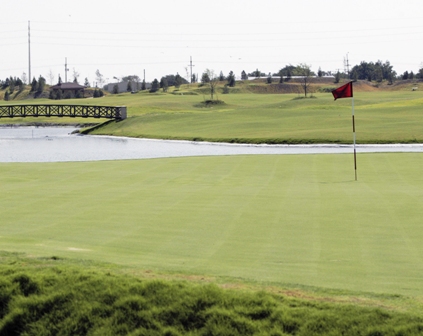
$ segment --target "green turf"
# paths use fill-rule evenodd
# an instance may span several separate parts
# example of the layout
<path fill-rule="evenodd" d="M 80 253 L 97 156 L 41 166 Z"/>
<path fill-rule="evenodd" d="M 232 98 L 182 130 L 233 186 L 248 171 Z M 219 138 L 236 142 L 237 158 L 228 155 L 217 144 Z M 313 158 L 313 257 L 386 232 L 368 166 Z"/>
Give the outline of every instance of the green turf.
<path fill-rule="evenodd" d="M 23 252 L 35 256 L 58 256 L 105 261 L 154 271 L 219 276 L 253 282 L 313 286 L 347 290 L 420 295 L 423 270 L 421 259 L 423 253 L 421 221 L 423 217 L 423 198 L 422 155 L 417 154 L 358 154 L 358 182 L 354 181 L 352 155 L 237 156 L 73 163 L 0 164 L 1 208 L 0 243 L 2 250 Z"/>
<path fill-rule="evenodd" d="M 209 97 L 198 95 L 151 94 L 147 92 L 143 93 L 111 95 L 96 99 L 62 100 L 60 104 L 86 104 L 116 106 L 128 106 L 128 119 L 118 123 L 112 123 L 100 129 L 95 130 L 93 134 L 107 134 L 125 136 L 155 138 L 208 140 L 215 141 L 261 143 L 352 143 L 351 107 L 352 99 L 341 99 L 334 101 L 331 93 L 315 93 L 313 99 L 297 99 L 303 96 L 296 94 L 260 94 L 246 93 L 219 95 L 218 99 L 223 100 L 226 104 L 207 108 L 201 107 L 201 102 Z M 423 142 L 423 127 L 421 115 L 423 100 L 423 91 L 381 91 L 361 92 L 357 91 L 354 96 L 357 143 L 368 143 Z M 56 118 L 16 118 L 12 119 L 0 119 L 0 123 L 49 122 L 98 122 L 103 120 L 88 119 Z M 14 101 L 13 103 L 58 103 L 49 100 Z"/>
<path fill-rule="evenodd" d="M 198 96 L 152 95 L 139 95 L 128 96 L 128 119 L 122 122 L 111 124 L 97 130 L 93 133 L 153 138 L 188 139 L 231 142 L 270 143 L 352 143 L 352 130 L 351 119 L 352 103 L 351 99 L 341 99 L 333 102 L 332 94 L 315 94 L 315 99 L 300 99 L 296 94 L 237 94 L 221 95 L 220 99 L 225 101 L 226 105 L 209 108 L 200 108 L 196 105 L 203 99 Z M 422 92 L 359 92 L 354 97 L 357 143 L 370 143 L 423 142 L 423 127 L 421 121 Z M 107 97 L 116 103 L 119 97 Z"/>

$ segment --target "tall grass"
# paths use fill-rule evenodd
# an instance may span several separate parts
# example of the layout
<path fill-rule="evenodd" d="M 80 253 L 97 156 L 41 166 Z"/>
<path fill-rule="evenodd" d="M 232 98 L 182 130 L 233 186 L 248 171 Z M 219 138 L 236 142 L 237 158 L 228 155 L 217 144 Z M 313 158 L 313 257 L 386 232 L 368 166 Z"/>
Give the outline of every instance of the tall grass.
<path fill-rule="evenodd" d="M 405 335 L 417 335 L 423 333 L 423 318 L 410 314 L 389 311 L 384 309 L 306 300 L 260 292 L 251 292 L 223 289 L 211 284 L 197 285 L 186 282 L 177 282 L 145 280 L 110 272 L 88 270 L 57 259 L 41 260 L 7 257 L 3 254 L 3 262 L 0 266 L 0 335 L 207 335 Z"/>

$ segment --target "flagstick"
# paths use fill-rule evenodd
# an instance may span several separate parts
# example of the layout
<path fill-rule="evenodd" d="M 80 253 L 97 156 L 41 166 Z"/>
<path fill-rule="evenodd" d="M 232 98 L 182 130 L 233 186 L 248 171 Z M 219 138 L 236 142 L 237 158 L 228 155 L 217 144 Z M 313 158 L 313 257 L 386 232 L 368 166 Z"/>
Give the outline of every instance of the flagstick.
<path fill-rule="evenodd" d="M 352 117 L 353 131 L 353 135 L 354 153 L 354 161 L 355 177 L 355 181 L 357 181 L 357 171 L 356 154 L 356 141 L 355 126 L 354 109 L 354 97 L 352 97 Z"/>

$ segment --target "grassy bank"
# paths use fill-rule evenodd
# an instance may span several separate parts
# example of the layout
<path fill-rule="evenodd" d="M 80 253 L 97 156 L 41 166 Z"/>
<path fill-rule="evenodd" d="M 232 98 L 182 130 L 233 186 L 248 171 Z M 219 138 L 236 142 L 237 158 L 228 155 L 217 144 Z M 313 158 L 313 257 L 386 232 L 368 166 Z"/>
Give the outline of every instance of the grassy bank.
<path fill-rule="evenodd" d="M 104 134 L 135 137 L 196 140 L 251 143 L 352 143 L 351 110 L 351 98 L 333 102 L 331 94 L 315 94 L 315 98 L 302 99 L 298 95 L 290 94 L 281 95 L 237 94 L 220 96 L 226 103 L 212 108 L 196 107 L 200 98 L 196 96 L 178 96 L 170 95 L 140 96 L 139 105 L 129 109 L 129 118 L 125 121 L 113 123 L 97 130 L 92 134 Z M 421 118 L 421 106 L 423 102 L 423 94 L 419 92 L 364 92 L 355 94 L 355 106 L 357 143 L 408 143 L 423 142 L 423 136 Z"/>
<path fill-rule="evenodd" d="M 117 270 L 105 271 L 106 266 L 66 260 L 55 257 L 47 259 L 34 259 L 0 252 L 0 298 L 0 335 L 188 335 L 378 335 L 419 335 L 423 330 L 423 319 L 418 314 L 402 312 L 398 309 L 377 308 L 361 303 L 341 303 L 328 300 L 295 297 L 281 293 L 273 294 L 262 291 L 256 292 L 248 290 L 223 289 L 213 284 L 201 284 L 184 281 L 149 280 L 129 275 L 124 275 Z"/>
<path fill-rule="evenodd" d="M 314 98 L 303 99 L 302 95 L 293 93 L 287 94 L 251 93 L 270 90 L 265 84 L 240 84 L 232 94 L 219 94 L 218 98 L 225 104 L 206 107 L 201 103 L 210 97 L 200 91 L 205 89 L 194 85 L 184 88 L 175 95 L 171 92 L 151 94 L 147 92 L 118 94 L 95 99 L 59 101 L 64 104 L 124 105 L 128 107 L 128 120 L 112 123 L 96 129 L 92 134 L 101 134 L 150 138 L 199 140 L 226 142 L 259 143 L 352 143 L 351 110 L 351 99 L 342 99 L 334 102 L 331 93 L 313 93 Z M 421 107 L 423 103 L 423 91 L 397 90 L 399 91 L 381 90 L 361 82 L 357 87 L 354 98 L 356 121 L 357 143 L 423 143 L 423 130 L 421 120 Z M 32 119 L 0 119 L 1 123 L 25 123 L 33 121 L 46 122 L 99 122 L 93 119 L 78 120 L 53 118 Z"/>

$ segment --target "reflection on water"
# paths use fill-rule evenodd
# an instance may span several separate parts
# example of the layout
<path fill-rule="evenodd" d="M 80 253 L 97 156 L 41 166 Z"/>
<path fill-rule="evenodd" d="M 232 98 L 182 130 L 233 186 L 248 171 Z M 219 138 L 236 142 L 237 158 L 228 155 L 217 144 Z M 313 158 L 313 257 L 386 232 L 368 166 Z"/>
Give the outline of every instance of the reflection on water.
<path fill-rule="evenodd" d="M 297 154 L 352 153 L 352 146 L 348 145 L 247 145 L 181 141 L 173 141 L 93 136 L 84 136 L 71 134 L 76 128 L 62 127 L 0 127 L 0 162 L 45 162 L 115 160 L 157 158 L 187 156 L 234 155 L 247 154 Z M 423 145 L 363 145 L 357 147 L 357 152 L 423 152 Z"/>

